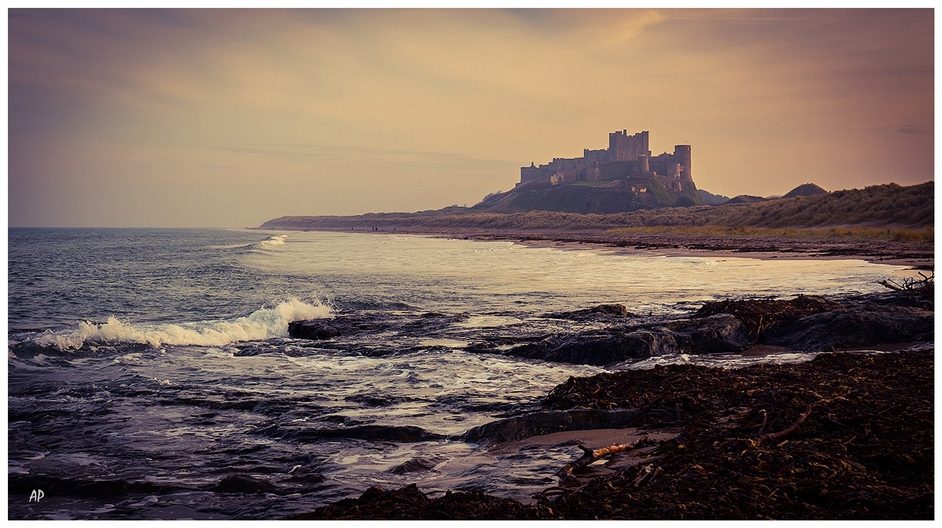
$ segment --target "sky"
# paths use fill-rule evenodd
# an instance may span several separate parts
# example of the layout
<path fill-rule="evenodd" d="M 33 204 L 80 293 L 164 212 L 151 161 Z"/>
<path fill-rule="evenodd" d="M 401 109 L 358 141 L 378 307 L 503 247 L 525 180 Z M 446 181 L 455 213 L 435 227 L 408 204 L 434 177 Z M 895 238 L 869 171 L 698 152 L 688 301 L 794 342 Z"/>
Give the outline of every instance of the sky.
<path fill-rule="evenodd" d="M 8 9 L 8 221 L 14 227 L 252 227 L 283 215 L 348 215 L 372 212 L 409 212 L 478 203 L 488 193 L 510 190 L 520 179 L 520 168 L 607 147 L 609 132 L 648 130 L 652 153 L 670 152 L 677 143 L 692 145 L 692 176 L 698 187 L 716 194 L 774 196 L 811 181 L 831 191 L 893 182 L 908 186 L 934 179 L 934 14 L 932 10 L 854 9 L 747 10 L 735 9 L 497 9 L 209 10 Z"/>

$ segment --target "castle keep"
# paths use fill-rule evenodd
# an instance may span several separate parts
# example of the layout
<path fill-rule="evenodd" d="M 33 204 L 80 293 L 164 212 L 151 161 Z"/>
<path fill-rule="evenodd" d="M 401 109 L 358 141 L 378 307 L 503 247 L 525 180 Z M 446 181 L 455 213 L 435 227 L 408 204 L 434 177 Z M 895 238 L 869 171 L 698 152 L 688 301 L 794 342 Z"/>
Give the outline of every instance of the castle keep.
<path fill-rule="evenodd" d="M 674 191 L 683 191 L 689 188 L 695 188 L 691 173 L 691 145 L 676 145 L 673 153 L 664 153 L 652 157 L 649 147 L 649 131 L 643 131 L 629 136 L 626 130 L 609 133 L 609 145 L 607 149 L 593 150 L 585 149 L 583 158 L 555 158 L 548 164 L 536 166 L 522 167 L 520 184 L 535 181 L 549 182 L 553 184 L 581 181 L 598 181 L 625 180 L 636 178 L 659 181 L 667 188 Z"/>

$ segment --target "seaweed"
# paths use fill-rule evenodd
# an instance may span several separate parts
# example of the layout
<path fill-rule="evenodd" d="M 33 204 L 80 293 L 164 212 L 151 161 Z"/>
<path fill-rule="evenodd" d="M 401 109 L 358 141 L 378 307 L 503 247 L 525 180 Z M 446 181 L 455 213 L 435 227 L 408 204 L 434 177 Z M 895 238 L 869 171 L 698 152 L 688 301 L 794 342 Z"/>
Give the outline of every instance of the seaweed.
<path fill-rule="evenodd" d="M 430 519 L 934 519 L 934 362 L 932 349 L 879 354 L 825 353 L 806 363 L 786 365 L 762 365 L 730 370 L 685 365 L 603 374 L 586 378 L 572 378 L 552 391 L 543 402 L 546 408 L 635 408 L 647 415 L 647 428 L 683 425 L 678 437 L 658 443 L 641 463 L 569 488 L 554 487 L 534 497 L 534 505 L 477 493 L 454 492 L 432 499 L 413 485 L 389 492 L 374 487 L 358 499 L 347 499 L 294 518 Z"/>

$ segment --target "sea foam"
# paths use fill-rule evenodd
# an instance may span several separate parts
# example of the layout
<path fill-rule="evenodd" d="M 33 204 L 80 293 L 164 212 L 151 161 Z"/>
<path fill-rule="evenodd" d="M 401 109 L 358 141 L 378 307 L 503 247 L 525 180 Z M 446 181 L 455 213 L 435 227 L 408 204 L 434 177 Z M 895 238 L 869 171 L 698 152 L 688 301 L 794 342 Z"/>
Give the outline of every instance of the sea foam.
<path fill-rule="evenodd" d="M 211 321 L 177 324 L 145 325 L 133 325 L 112 316 L 105 323 L 81 322 L 77 328 L 56 332 L 48 331 L 34 340 L 38 345 L 54 347 L 62 351 L 81 348 L 85 343 L 96 344 L 138 343 L 154 346 L 169 345 L 222 346 L 233 342 L 257 340 L 288 336 L 288 325 L 291 321 L 333 317 L 333 309 L 317 301 L 310 304 L 291 298 L 271 308 L 262 308 L 247 316 L 231 320 Z"/>
<path fill-rule="evenodd" d="M 284 234 L 279 235 L 274 235 L 265 240 L 259 242 L 258 245 L 263 248 L 267 247 L 283 245 L 285 244 L 285 240 L 288 236 Z"/>

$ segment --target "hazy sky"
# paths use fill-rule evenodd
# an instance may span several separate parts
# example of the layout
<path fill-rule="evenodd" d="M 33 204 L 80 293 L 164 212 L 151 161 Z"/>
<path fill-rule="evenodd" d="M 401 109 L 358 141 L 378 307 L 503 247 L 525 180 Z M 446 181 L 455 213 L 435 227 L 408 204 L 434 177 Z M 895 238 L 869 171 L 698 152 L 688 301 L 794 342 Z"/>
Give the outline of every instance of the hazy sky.
<path fill-rule="evenodd" d="M 648 130 L 655 155 L 681 143 L 692 144 L 692 173 L 698 188 L 725 195 L 778 195 L 809 181 L 833 190 L 891 182 L 907 185 L 934 179 L 934 13 L 930 10 L 34 10 L 9 9 L 9 221 L 11 226 L 189 226 L 248 227 L 278 216 L 413 211 L 476 203 L 488 193 L 513 188 L 522 166 L 608 147 L 608 132 Z"/>

